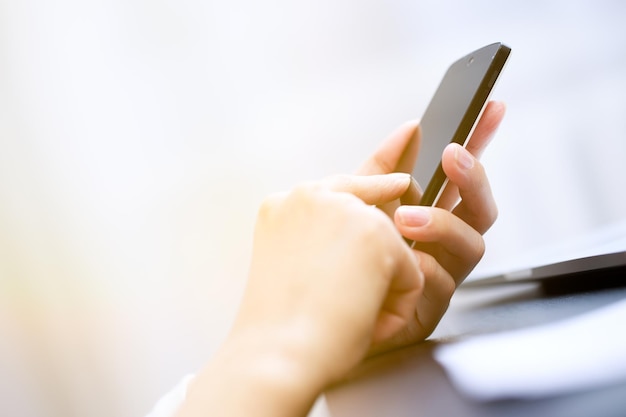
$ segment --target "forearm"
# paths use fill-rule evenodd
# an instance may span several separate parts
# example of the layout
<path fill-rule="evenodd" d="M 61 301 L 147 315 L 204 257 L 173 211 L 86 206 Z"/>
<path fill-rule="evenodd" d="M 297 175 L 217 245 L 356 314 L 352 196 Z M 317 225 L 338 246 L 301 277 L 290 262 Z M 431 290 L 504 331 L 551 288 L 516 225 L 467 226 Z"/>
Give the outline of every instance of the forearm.
<path fill-rule="evenodd" d="M 255 344 L 238 342 L 227 342 L 211 362 L 198 374 L 189 388 L 186 400 L 176 417 L 226 416 L 233 417 L 243 416 L 250 417 L 293 417 L 306 416 L 323 387 L 322 383 L 303 366 L 301 360 L 296 360 L 284 352 L 269 350 L 265 351 Z"/>

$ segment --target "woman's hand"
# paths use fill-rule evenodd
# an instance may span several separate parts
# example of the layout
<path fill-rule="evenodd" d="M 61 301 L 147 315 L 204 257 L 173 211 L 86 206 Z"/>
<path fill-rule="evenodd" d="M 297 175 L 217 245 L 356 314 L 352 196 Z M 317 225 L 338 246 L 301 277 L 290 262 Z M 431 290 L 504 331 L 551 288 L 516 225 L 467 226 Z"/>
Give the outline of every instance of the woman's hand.
<path fill-rule="evenodd" d="M 248 283 L 239 312 L 231 333 L 217 355 L 192 384 L 181 416 L 191 416 L 200 411 L 219 411 L 221 415 L 260 415 L 285 416 L 304 415 L 320 392 L 360 362 L 372 345 L 389 339 L 410 324 L 423 289 L 423 276 L 419 267 L 419 259 L 406 244 L 391 219 L 376 207 L 398 199 L 409 188 L 410 176 L 406 174 L 342 176 L 302 185 L 290 192 L 269 197 L 260 209 L 255 230 L 253 251 Z"/>
<path fill-rule="evenodd" d="M 425 278 L 424 289 L 417 303 L 412 321 L 395 336 L 372 347 L 370 355 L 423 340 L 431 334 L 447 309 L 450 300 L 456 288 L 471 271 L 483 256 L 485 247 L 482 236 L 494 222 L 497 216 L 497 208 L 484 169 L 477 159 L 483 151 L 495 133 L 505 113 L 504 103 L 489 102 L 465 150 L 457 144 L 448 145 L 443 154 L 442 163 L 444 171 L 449 179 L 448 186 L 440 199 L 437 207 L 424 207 L 400 204 L 418 204 L 421 193 L 418 187 L 412 187 L 412 192 L 405 195 L 400 199 L 380 207 L 393 218 L 398 229 L 406 239 L 416 242 L 414 246 L 414 256 L 419 259 Z M 420 142 L 419 126 L 415 123 L 409 123 L 400 128 L 390 136 L 357 173 L 364 175 L 381 174 L 391 172 L 411 172 L 417 158 Z"/>
<path fill-rule="evenodd" d="M 390 173 L 412 171 L 419 147 L 419 131 L 416 124 L 407 124 L 390 137 L 360 171 L 361 176 L 342 176 L 300 186 L 288 193 L 273 196 L 262 205 L 257 221 L 248 285 L 232 331 L 216 355 L 192 383 L 178 417 L 209 415 L 250 416 L 286 416 L 305 415 L 321 391 L 360 362 L 364 356 L 422 340 L 432 332 L 443 314 L 455 289 L 481 258 L 484 250 L 482 235 L 495 220 L 497 212 L 484 170 L 475 157 L 481 153 L 503 117 L 504 105 L 490 102 L 466 150 L 453 144 L 444 151 L 443 166 L 451 185 L 441 198 L 439 207 L 400 206 L 400 198 L 419 200 L 420 192 L 413 189 L 409 174 Z M 416 242 L 415 249 L 408 247 L 402 236 Z"/>

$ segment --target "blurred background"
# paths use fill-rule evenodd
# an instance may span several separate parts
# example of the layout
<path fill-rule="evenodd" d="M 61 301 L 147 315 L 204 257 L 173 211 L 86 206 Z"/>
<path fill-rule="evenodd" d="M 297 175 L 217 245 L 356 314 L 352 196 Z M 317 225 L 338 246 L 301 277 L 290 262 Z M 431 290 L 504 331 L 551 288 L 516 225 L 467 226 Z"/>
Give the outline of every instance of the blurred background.
<path fill-rule="evenodd" d="M 615 0 L 477 1 L 290 1 L 108 0 L 0 0 L 0 414 L 6 416 L 140 416 L 185 375 L 198 369 L 225 338 L 244 286 L 256 210 L 265 195 L 307 180 L 354 170 L 398 124 L 421 115 L 449 63 L 479 47 L 500 40 L 514 51 L 492 97 L 508 103 L 508 114 L 494 142 L 483 158 L 502 214 L 487 236 L 487 254 L 480 268 L 495 268 L 551 242 L 567 241 L 626 220 L 626 25 L 626 3 Z"/>

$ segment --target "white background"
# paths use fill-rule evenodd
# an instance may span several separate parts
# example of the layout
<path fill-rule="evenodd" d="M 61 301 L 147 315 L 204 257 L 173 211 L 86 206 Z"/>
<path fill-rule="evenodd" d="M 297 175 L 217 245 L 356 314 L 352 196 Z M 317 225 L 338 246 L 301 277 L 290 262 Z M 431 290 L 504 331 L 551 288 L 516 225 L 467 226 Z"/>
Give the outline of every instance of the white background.
<path fill-rule="evenodd" d="M 482 267 L 495 266 L 543 244 L 564 241 L 626 218 L 626 28 L 626 4 L 618 1 L 355 1 L 284 1 L 114 0 L 86 1 L 2 0 L 0 4 L 0 415 L 73 417 L 143 416 L 158 397 L 209 358 L 226 335 L 244 285 L 255 213 L 263 196 L 306 180 L 355 169 L 388 133 L 405 120 L 419 117 L 449 63 L 482 45 L 500 40 L 513 48 L 513 54 L 493 96 L 508 103 L 508 116 L 484 159 L 502 215 L 487 237 L 488 251 Z"/>

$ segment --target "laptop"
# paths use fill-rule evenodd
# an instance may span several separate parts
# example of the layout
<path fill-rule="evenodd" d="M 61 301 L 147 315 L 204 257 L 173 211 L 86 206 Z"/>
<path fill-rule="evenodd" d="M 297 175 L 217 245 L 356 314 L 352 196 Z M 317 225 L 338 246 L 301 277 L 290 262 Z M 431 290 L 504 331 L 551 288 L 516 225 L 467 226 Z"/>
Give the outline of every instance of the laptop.
<path fill-rule="evenodd" d="M 478 269 L 463 283 L 462 287 L 477 287 L 481 286 L 555 279 L 566 279 L 570 277 L 587 277 L 598 271 L 605 271 L 618 272 L 623 284 L 626 285 L 626 219 L 620 222 L 607 225 L 574 239 L 544 247 L 537 248 L 510 261 L 508 267 L 497 266 L 486 269 Z"/>

